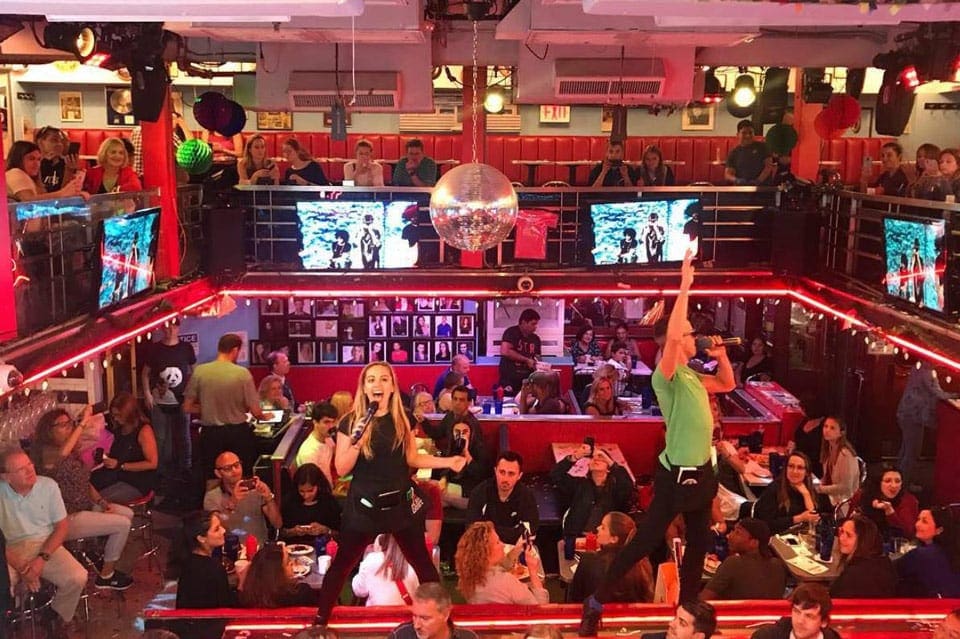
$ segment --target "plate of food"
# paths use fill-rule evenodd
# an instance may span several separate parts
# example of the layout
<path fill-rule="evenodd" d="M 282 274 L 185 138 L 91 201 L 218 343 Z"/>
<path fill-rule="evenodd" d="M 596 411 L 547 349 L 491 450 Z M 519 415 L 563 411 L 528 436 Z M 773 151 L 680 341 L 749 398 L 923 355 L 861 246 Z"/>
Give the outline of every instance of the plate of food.
<path fill-rule="evenodd" d="M 310 573 L 312 561 L 300 559 L 292 561 L 292 567 L 294 578 L 302 578 L 307 576 Z"/>
<path fill-rule="evenodd" d="M 308 556 L 314 554 L 314 548 L 306 544 L 288 544 L 286 547 L 289 554 L 294 557 L 301 556 Z"/>
<path fill-rule="evenodd" d="M 524 580 L 530 577 L 529 569 L 524 565 L 523 565 L 518 562 L 510 572 L 519 580 Z"/>

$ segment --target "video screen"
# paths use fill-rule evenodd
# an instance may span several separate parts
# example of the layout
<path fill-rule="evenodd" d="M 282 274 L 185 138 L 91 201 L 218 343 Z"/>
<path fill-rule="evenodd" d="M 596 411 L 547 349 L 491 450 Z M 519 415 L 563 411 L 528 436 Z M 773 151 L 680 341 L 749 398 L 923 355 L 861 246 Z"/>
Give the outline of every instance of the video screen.
<path fill-rule="evenodd" d="M 697 255 L 699 249 L 700 221 L 699 216 L 700 208 L 698 199 L 676 199 L 672 200 L 653 200 L 633 202 L 596 204 L 591 205 L 591 215 L 594 233 L 594 246 L 592 251 L 595 265 L 608 265 L 651 264 L 681 261 L 688 247 Z"/>
<path fill-rule="evenodd" d="M 302 240 L 302 249 L 299 253 L 304 268 L 310 270 L 372 270 L 384 268 L 407 268 L 415 266 L 418 258 L 417 216 L 418 204 L 411 202 L 374 202 L 320 201 L 316 202 L 297 202 L 297 210 Z"/>
<path fill-rule="evenodd" d="M 160 208 L 156 207 L 123 216 L 104 219 L 102 229 L 100 247 L 101 276 L 98 301 L 99 310 L 117 304 L 152 287 L 154 283 L 154 270 L 159 228 Z"/>
<path fill-rule="evenodd" d="M 945 228 L 943 220 L 932 220 L 928 222 L 911 221 L 892 218 L 884 218 L 884 241 L 886 256 L 886 290 L 889 295 L 910 302 L 918 307 L 940 312 L 945 311 L 944 287 L 946 264 L 946 253 L 944 249 L 944 238 Z"/>

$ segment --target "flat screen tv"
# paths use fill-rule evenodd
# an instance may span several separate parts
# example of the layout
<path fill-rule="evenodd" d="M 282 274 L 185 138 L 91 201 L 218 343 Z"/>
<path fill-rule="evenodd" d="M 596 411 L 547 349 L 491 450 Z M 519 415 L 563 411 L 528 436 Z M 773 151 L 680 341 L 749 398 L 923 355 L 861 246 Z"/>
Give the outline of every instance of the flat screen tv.
<path fill-rule="evenodd" d="M 152 288 L 154 283 L 154 267 L 158 243 L 160 208 L 156 207 L 103 220 L 99 243 L 100 283 L 97 308 L 102 309 L 119 304 L 137 294 Z"/>
<path fill-rule="evenodd" d="M 645 265 L 681 261 L 687 249 L 691 248 L 696 256 L 699 249 L 700 223 L 699 216 L 700 207 L 698 199 L 673 199 L 669 200 L 652 200 L 618 203 L 591 204 L 591 214 L 594 236 L 593 256 L 595 265 L 623 265 L 640 264 Z"/>
<path fill-rule="evenodd" d="M 319 201 L 296 203 L 303 248 L 299 252 L 304 269 L 311 270 L 374 270 L 384 268 L 408 268 L 416 265 L 418 257 L 417 216 L 418 207 L 415 202 L 398 201 L 384 202 Z"/>
<path fill-rule="evenodd" d="M 885 282 L 887 294 L 921 308 L 943 313 L 946 309 L 944 286 L 947 260 L 944 245 L 944 220 L 915 221 L 888 217 L 884 219 L 884 239 L 886 270 Z"/>

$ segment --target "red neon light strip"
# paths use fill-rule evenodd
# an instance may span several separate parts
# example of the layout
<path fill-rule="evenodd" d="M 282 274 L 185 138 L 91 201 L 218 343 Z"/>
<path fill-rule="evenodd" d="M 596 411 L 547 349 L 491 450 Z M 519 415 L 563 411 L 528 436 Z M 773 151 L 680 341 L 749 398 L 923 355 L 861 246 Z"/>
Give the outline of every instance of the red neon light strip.
<path fill-rule="evenodd" d="M 842 319 L 859 328 L 870 330 L 873 328 L 865 322 L 857 317 L 835 309 L 820 301 L 799 292 L 791 290 L 788 295 L 793 297 L 805 305 L 814 307 L 839 319 Z"/>
<path fill-rule="evenodd" d="M 41 381 L 58 372 L 93 355 L 133 338 L 142 333 L 157 327 L 177 317 L 184 312 L 191 310 L 209 302 L 220 295 L 216 293 L 192 303 L 177 311 L 171 312 L 110 339 L 94 347 L 89 348 L 60 362 L 27 377 L 23 382 L 24 386 Z"/>
<path fill-rule="evenodd" d="M 354 298 L 377 297 L 423 296 L 428 295 L 475 297 L 504 297 L 513 296 L 514 292 L 482 289 L 437 290 L 433 291 L 397 289 L 360 291 L 355 290 L 321 289 L 298 288 L 300 289 L 224 289 L 224 293 L 240 297 L 350 297 Z M 599 291 L 594 288 L 579 288 L 556 289 L 546 288 L 531 292 L 530 296 L 539 297 L 562 296 L 615 297 L 638 295 L 675 295 L 680 292 L 678 288 L 626 288 L 614 291 L 608 290 Z M 792 293 L 788 288 L 760 288 L 756 289 L 742 288 L 696 288 L 690 291 L 691 295 L 783 297 Z"/>
<path fill-rule="evenodd" d="M 895 335 L 885 334 L 884 338 L 889 341 L 925 357 L 940 363 L 956 371 L 960 371 L 960 363 L 945 356 L 921 346 Z"/>

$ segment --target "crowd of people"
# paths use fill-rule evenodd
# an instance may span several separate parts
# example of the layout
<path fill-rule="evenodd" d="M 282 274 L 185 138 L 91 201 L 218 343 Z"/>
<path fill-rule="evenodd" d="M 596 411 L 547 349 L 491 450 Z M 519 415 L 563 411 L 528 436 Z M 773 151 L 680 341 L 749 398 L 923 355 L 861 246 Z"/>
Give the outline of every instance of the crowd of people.
<path fill-rule="evenodd" d="M 205 482 L 201 511 L 185 517 L 182 538 L 170 552 L 179 577 L 176 598 L 178 608 L 317 606 L 317 625 L 325 625 L 348 579 L 355 598 L 369 605 L 418 605 L 417 593 L 427 592 L 435 606 L 440 577 L 433 551 L 440 542 L 445 507 L 461 511 L 464 528 L 451 559 L 458 593 L 468 603 L 543 604 L 551 600 L 538 544 L 541 517 L 537 494 L 524 478 L 524 458 L 515 450 L 494 450 L 470 409 L 477 392 L 470 382 L 470 360 L 455 358 L 428 389 L 407 396 L 389 363 L 373 362 L 363 366 L 353 392 L 341 391 L 310 407 L 311 428 L 297 450 L 282 504 L 275 489 L 252 472 L 258 449 L 247 414 L 261 420 L 271 410 L 297 411 L 287 354 L 279 350 L 264 357 L 270 369 L 258 391 L 251 372 L 237 363 L 243 341 L 233 333 L 220 337 L 215 360 L 198 365 L 191 349 L 179 343 L 177 323 L 171 323 L 147 356 L 143 376 L 148 416 L 132 393 L 116 393 L 105 416 L 110 444 L 90 452 L 79 445 L 96 420 L 89 409 L 74 419 L 64 410 L 51 411 L 39 421 L 27 453 L 13 448 L 0 455 L 0 522 L 14 579 L 33 589 L 42 577 L 57 587 L 53 608 L 64 623 L 72 618 L 87 575 L 69 540 L 104 537 L 95 583 L 98 588 L 126 590 L 133 580 L 116 568 L 130 532 L 131 504 L 163 489 L 164 482 L 192 465 Z M 563 599 L 584 603 L 583 636 L 593 636 L 607 602 L 652 602 L 657 571 L 676 536 L 687 544 L 679 572 L 680 606 L 674 624 L 709 629 L 707 600 L 778 599 L 792 591 L 795 616 L 755 635 L 777 638 L 802 621 L 816 627 L 829 616 L 830 598 L 960 597 L 960 540 L 952 511 L 920 503 L 897 465 L 866 475 L 841 419 L 833 416 L 801 422 L 784 457 L 783 469 L 758 496 L 743 480 L 750 451 L 717 438 L 712 396 L 733 390 L 739 381 L 720 337 L 697 342 L 686 308 L 694 271 L 689 254 L 682 267 L 681 289 L 674 310 L 656 330 L 660 351 L 651 382 L 666 424 L 666 447 L 658 458 L 652 500 L 638 515 L 636 487 L 626 468 L 588 440 L 557 464 L 549 475 L 563 510 L 559 550 L 568 559 L 583 556 Z M 554 375 L 538 368 L 537 312 L 529 310 L 505 334 L 500 380 L 533 412 L 555 400 Z M 838 575 L 827 591 L 803 583 L 794 588 L 783 561 L 771 552 L 771 536 L 828 523 L 837 531 Z M 297 578 L 291 553 L 294 543 L 331 555 L 319 592 Z M 617 379 L 595 379 L 589 404 L 604 415 Z M 927 366 L 912 370 L 931 402 L 944 395 Z M 723 537 L 729 552 L 704 584 L 703 562 Z M 193 454 L 185 424 L 190 414 L 200 421 L 199 449 Z M 754 343 L 744 365 L 756 370 L 766 357 L 762 341 Z M 586 358 L 599 351 L 587 330 L 576 336 Z M 717 364 L 708 372 L 690 364 L 701 350 Z M 577 539 L 596 534 L 596 552 L 581 553 Z M 611 350 L 630 352 L 626 326 Z M 346 477 L 352 480 L 338 498 L 334 489 Z M 419 436 L 433 440 L 429 453 L 416 441 Z M 923 403 L 916 392 L 905 398 L 913 407 Z M 426 469 L 430 480 L 416 479 L 415 470 Z M 916 547 L 908 550 L 903 539 L 916 539 Z"/>

